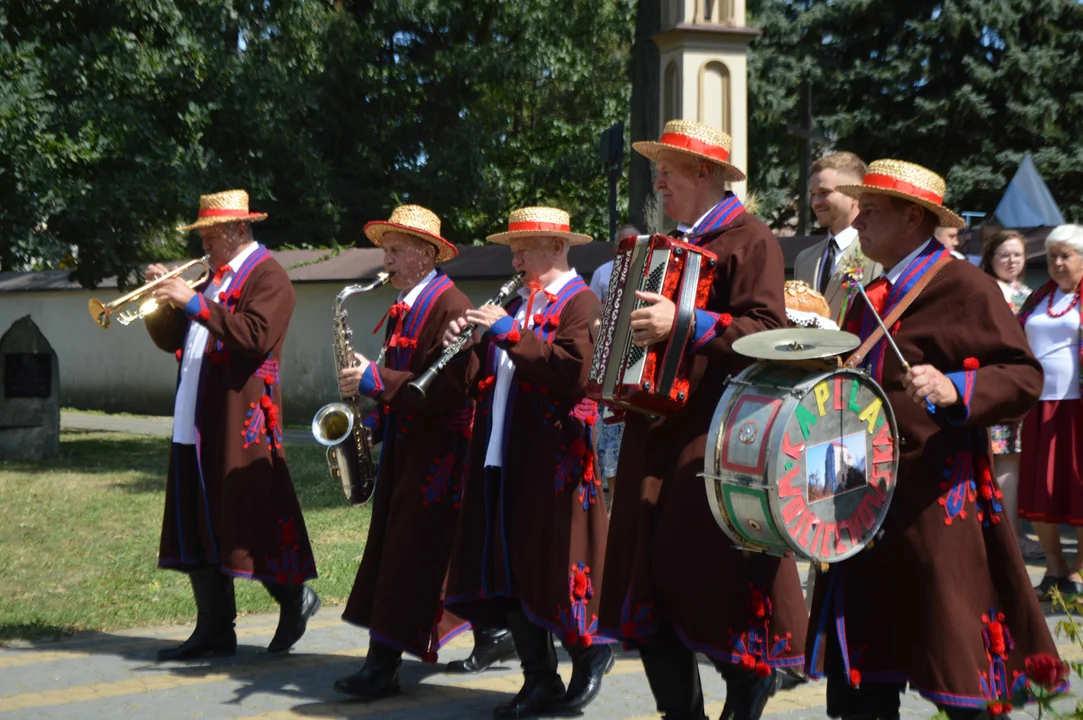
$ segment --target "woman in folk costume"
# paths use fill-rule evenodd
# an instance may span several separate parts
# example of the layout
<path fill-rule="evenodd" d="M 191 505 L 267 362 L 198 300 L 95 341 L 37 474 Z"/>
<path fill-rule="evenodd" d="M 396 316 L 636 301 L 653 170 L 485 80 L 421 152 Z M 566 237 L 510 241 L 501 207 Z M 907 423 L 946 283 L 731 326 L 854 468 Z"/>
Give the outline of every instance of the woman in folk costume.
<path fill-rule="evenodd" d="M 173 433 L 158 567 L 181 570 L 190 576 L 198 611 L 196 630 L 182 646 L 160 651 L 159 660 L 184 660 L 209 655 L 231 655 L 236 652 L 234 578 L 258 579 L 280 605 L 280 621 L 268 651 L 285 652 L 304 634 L 308 620 L 320 608 L 320 599 L 304 582 L 317 576 L 315 563 L 282 446 L 281 394 L 279 372 L 282 348 L 296 299 L 287 273 L 253 237 L 250 225 L 268 216 L 249 211 L 247 192 L 235 190 L 201 196 L 198 220 L 180 230 L 198 230 L 215 273 L 194 291 L 180 278 L 167 279 L 153 291 L 162 309 L 146 316 L 147 330 L 156 346 L 177 356 L 179 366 Z M 149 282 L 166 274 L 164 266 L 150 265 L 145 273 Z"/>
<path fill-rule="evenodd" d="M 1035 590 L 1041 599 L 1048 599 L 1054 587 L 1066 595 L 1083 595 L 1083 578 L 1079 575 L 1083 562 L 1083 552 L 1076 552 L 1072 565 L 1068 564 L 1062 552 L 1059 524 L 1075 526 L 1077 539 L 1083 540 L 1083 425 L 1080 376 L 1081 338 L 1080 288 L 1083 281 L 1083 227 L 1065 224 L 1054 229 L 1045 240 L 1050 281 L 1027 299 L 1019 315 L 1032 349 L 1044 368 L 1044 379 L 1040 400 L 1023 422 L 1018 513 L 1032 522 L 1046 555 L 1046 575 Z"/>
<path fill-rule="evenodd" d="M 776 238 L 763 223 L 747 213 L 725 184 L 745 177 L 729 160 L 730 136 L 697 122 L 670 121 L 659 142 L 635 143 L 634 149 L 654 161 L 664 209 L 687 240 L 717 255 L 717 270 L 705 310 L 696 310 L 693 342 L 689 343 L 692 391 L 685 409 L 661 420 L 629 412 L 615 483 L 601 615 L 602 631 L 638 649 L 659 710 L 669 720 L 699 720 L 706 716 L 695 653 L 707 655 L 728 684 L 722 717 L 728 720 L 756 720 L 781 679 L 778 669 L 802 666 L 807 615 L 795 561 L 745 553 L 734 548 L 711 514 L 702 477 L 708 432 L 727 379 L 754 362 L 732 350 L 733 341 L 752 333 L 782 327 L 786 322 L 783 257 Z M 674 323 L 674 304 L 660 295 L 639 294 L 650 305 L 632 313 L 633 342 L 642 348 L 666 340 Z"/>
<path fill-rule="evenodd" d="M 613 659 L 612 648 L 597 633 L 597 606 L 603 570 L 607 516 L 596 460 L 591 449 L 599 416 L 596 404 L 584 396 L 594 347 L 589 327 L 600 302 L 568 262 L 569 247 L 590 242 L 591 237 L 571 232 L 568 213 L 552 208 L 526 208 L 511 212 L 508 231 L 488 237 L 489 242 L 510 245 L 513 269 L 524 274 L 525 286 L 507 309 L 486 304 L 452 324 L 446 343 L 468 322 L 477 323 L 482 333 L 480 343 L 447 370 L 478 396 L 459 536 L 449 575 L 446 608 L 472 621 L 510 629 L 522 664 L 525 684 L 515 698 L 495 709 L 495 718 L 519 718 L 549 712 L 579 712 L 593 700 Z M 566 690 L 558 671 L 551 635 L 559 637 L 572 659 L 573 671 Z"/>
<path fill-rule="evenodd" d="M 338 384 L 344 398 L 362 394 L 377 402 L 377 410 L 367 421 L 376 441 L 383 441 L 371 522 L 361 563 L 342 619 L 370 630 L 370 644 L 363 669 L 334 683 L 338 691 L 369 701 L 400 693 L 399 669 L 403 652 L 435 664 L 439 648 L 468 627 L 465 621 L 443 610 L 442 595 L 461 502 L 463 473 L 474 407 L 468 396 L 439 377 L 423 403 L 413 402 L 406 386 L 443 354 L 442 336 L 451 321 L 473 306 L 442 270 L 434 267 L 457 256 L 457 247 L 440 236 L 440 220 L 433 212 L 413 204 L 396 208 L 388 221 L 373 221 L 364 226 L 367 237 L 384 251 L 384 267 L 399 295 L 375 330 L 385 326 L 383 367 L 356 353 L 358 366 L 341 370 Z M 488 643 L 502 646 L 501 659 L 514 654 L 509 637 Z"/>
<path fill-rule="evenodd" d="M 1004 522 L 1000 490 L 993 476 L 987 426 L 1016 421 L 1031 408 L 1042 386 L 1042 372 L 999 288 L 971 263 L 956 262 L 932 234 L 937 225 L 961 227 L 964 220 L 943 206 L 944 180 L 923 167 L 894 160 L 872 162 L 862 184 L 841 188 L 859 198 L 860 212 L 854 224 L 866 256 L 882 264 L 886 274 L 866 289 L 870 301 L 885 320 L 902 357 L 914 365 L 905 374 L 900 359 L 877 332 L 878 323 L 862 299 L 851 308 L 843 327 L 873 343 L 861 362 L 886 392 L 897 422 L 901 453 L 895 492 L 876 544 L 835 565 L 816 583 L 810 625 L 809 673 L 827 677 L 827 712 L 832 718 L 899 718 L 900 694 L 907 684 L 943 710 L 951 720 L 965 720 L 1002 714 L 1027 696 L 1026 660 L 1034 653 L 1055 654 L 1055 646 L 1029 581 L 1010 522 Z"/>

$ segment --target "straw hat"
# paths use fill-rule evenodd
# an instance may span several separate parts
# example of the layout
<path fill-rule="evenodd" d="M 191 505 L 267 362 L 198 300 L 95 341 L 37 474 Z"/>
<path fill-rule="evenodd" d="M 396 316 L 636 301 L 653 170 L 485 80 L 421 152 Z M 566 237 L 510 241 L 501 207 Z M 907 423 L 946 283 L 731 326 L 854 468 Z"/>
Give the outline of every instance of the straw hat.
<path fill-rule="evenodd" d="M 371 221 L 364 226 L 365 235 L 378 247 L 382 246 L 384 235 L 389 232 L 397 232 L 421 239 L 437 248 L 436 263 L 444 262 L 457 256 L 458 251 L 456 246 L 440 236 L 441 222 L 437 215 L 428 209 L 415 205 L 404 205 L 395 208 L 388 221 Z"/>
<path fill-rule="evenodd" d="M 267 218 L 267 213 L 254 213 L 249 210 L 249 196 L 244 190 L 229 190 L 200 197 L 200 207 L 196 221 L 192 224 L 179 227 L 179 231 L 186 232 L 196 229 L 217 225 L 241 222 L 258 222 Z"/>
<path fill-rule="evenodd" d="M 957 228 L 966 227 L 965 219 L 943 206 L 943 198 L 946 191 L 946 183 L 942 177 L 924 167 L 911 163 L 890 159 L 873 161 L 868 168 L 861 185 L 840 185 L 835 189 L 852 197 L 859 198 L 864 193 L 876 193 L 904 199 L 922 206 L 937 216 L 941 226 Z"/>
<path fill-rule="evenodd" d="M 487 241 L 500 244 L 509 244 L 512 238 L 538 236 L 563 238 L 571 245 L 582 245 L 592 241 L 591 236 L 570 232 L 570 217 L 568 213 L 560 209 L 545 207 L 528 207 L 515 210 L 509 215 L 508 231 L 488 236 Z"/>
<path fill-rule="evenodd" d="M 746 179 L 745 173 L 729 163 L 732 147 L 732 139 L 728 134 L 704 124 L 682 120 L 673 120 L 666 123 L 659 142 L 644 141 L 633 143 L 633 149 L 653 161 L 661 150 L 670 150 L 680 152 L 721 166 L 726 170 L 726 181 L 738 182 Z"/>

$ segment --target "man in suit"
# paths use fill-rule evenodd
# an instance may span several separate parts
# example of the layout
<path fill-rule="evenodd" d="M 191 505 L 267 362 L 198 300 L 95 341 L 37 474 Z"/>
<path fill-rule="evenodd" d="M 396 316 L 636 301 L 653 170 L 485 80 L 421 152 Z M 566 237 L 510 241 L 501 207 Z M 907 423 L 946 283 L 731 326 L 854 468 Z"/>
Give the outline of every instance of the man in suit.
<path fill-rule="evenodd" d="M 833 319 L 838 323 L 853 295 L 843 284 L 849 274 L 866 285 L 882 273 L 880 265 L 866 258 L 861 251 L 852 222 L 859 212 L 856 200 L 836 191 L 836 186 L 862 179 L 866 170 L 866 164 L 853 153 L 839 152 L 820 159 L 813 164 L 809 182 L 811 206 L 820 226 L 828 230 L 827 238 L 800 253 L 795 260 L 794 278 L 805 282 L 825 296 L 831 308 Z"/>

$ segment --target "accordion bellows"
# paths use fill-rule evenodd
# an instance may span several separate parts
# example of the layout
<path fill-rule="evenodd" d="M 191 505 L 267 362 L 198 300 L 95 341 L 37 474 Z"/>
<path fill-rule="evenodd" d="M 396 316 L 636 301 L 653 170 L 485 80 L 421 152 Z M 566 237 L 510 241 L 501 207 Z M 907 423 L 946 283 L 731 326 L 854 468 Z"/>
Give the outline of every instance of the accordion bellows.
<path fill-rule="evenodd" d="M 713 253 L 666 235 L 628 237 L 618 246 L 594 351 L 588 385 L 588 395 L 604 404 L 646 414 L 663 416 L 679 411 L 688 400 L 690 359 L 686 351 L 692 340 L 692 329 L 695 310 L 704 308 L 714 279 L 717 259 Z M 667 340 L 646 348 L 633 345 L 629 318 L 633 311 L 648 304 L 635 296 L 636 291 L 661 294 L 677 305 L 674 326 Z"/>

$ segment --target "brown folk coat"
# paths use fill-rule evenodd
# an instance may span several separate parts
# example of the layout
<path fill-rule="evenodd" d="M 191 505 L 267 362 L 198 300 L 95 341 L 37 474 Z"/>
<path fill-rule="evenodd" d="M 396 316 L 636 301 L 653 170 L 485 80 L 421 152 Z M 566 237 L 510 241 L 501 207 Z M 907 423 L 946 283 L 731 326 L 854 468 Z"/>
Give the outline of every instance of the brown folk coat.
<path fill-rule="evenodd" d="M 715 522 L 709 507 L 703 478 L 706 441 L 715 407 L 722 396 L 726 379 L 753 362 L 731 350 L 734 341 L 752 333 L 784 326 L 784 262 L 776 239 L 762 222 L 742 212 L 703 246 L 719 256 L 716 276 L 706 310 L 732 315 L 732 324 L 698 350 L 693 360 L 693 389 L 684 411 L 653 423 L 643 416 L 628 413 L 615 484 L 601 616 L 602 633 L 629 641 L 647 640 L 659 622 L 672 622 L 685 645 L 718 661 L 736 663 L 753 661 L 773 667 L 800 665 L 803 661 L 806 612 L 795 561 L 739 552 Z"/>
<path fill-rule="evenodd" d="M 465 621 L 442 610 L 442 596 L 458 517 L 473 406 L 465 393 L 450 386 L 445 377 L 438 375 L 423 402 L 414 401 L 406 387 L 442 354 L 442 336 L 450 322 L 472 307 L 468 298 L 440 271 L 401 319 L 401 338 L 387 352 L 385 368 L 372 366 L 362 381 L 361 391 L 378 402 L 377 438 L 383 441 L 371 523 L 362 559 L 343 617 L 348 622 L 368 628 L 374 639 L 435 663 L 437 650 L 455 635 L 469 627 Z M 395 336 L 399 318 L 389 318 L 388 339 Z"/>
<path fill-rule="evenodd" d="M 188 570 L 206 564 L 219 564 L 224 573 L 278 583 L 300 584 L 317 573 L 302 514 L 290 477 L 281 440 L 279 364 L 282 346 L 295 302 L 293 287 L 283 268 L 261 246 L 247 258 L 233 278 L 221 305 L 199 298 L 200 310 L 189 317 L 181 309 L 166 309 L 150 315 L 145 323 L 156 346 L 181 358 L 188 329 L 195 321 L 206 325 L 211 337 L 201 365 L 196 414 L 198 479 L 177 472 L 177 458 L 171 457 L 158 566 Z"/>
<path fill-rule="evenodd" d="M 512 329 L 511 317 L 501 320 L 453 371 L 480 393 L 470 451 L 469 470 L 459 534 L 448 583 L 447 606 L 470 620 L 496 627 L 506 627 L 505 604 L 491 599 L 517 598 L 531 621 L 553 632 L 566 643 L 587 646 L 596 641 L 598 601 L 604 562 L 607 515 L 592 441 L 598 418 L 597 406 L 584 395 L 594 346 L 589 331 L 589 319 L 600 303 L 578 275 L 549 304 L 537 329 Z M 485 461 L 490 435 L 497 346 L 505 350 L 515 365 L 503 428 L 503 466 L 496 480 L 486 476 Z M 516 300 L 508 309 L 513 317 L 522 301 Z"/>
<path fill-rule="evenodd" d="M 948 262 L 903 314 L 893 338 L 910 365 L 930 364 L 950 377 L 960 390 L 966 408 L 938 409 L 934 415 L 905 395 L 899 360 L 892 351 L 869 354 L 874 377 L 880 381 L 898 421 L 901 457 L 894 496 L 882 527 L 882 539 L 852 558 L 834 565 L 816 584 L 809 633 L 812 637 L 809 661 L 813 675 L 821 672 L 829 632 L 840 638 L 847 677 L 853 682 L 906 682 L 937 704 L 978 708 L 1008 698 L 1019 686 L 1026 656 L 1038 652 L 1057 654 L 1025 569 L 1009 519 L 1003 517 L 999 489 L 989 469 L 991 458 L 986 427 L 1020 420 L 1036 400 L 1042 386 L 1042 369 L 1030 352 L 1026 338 L 995 282 L 967 262 Z M 861 330 L 852 320 L 864 317 L 864 301 L 854 306 L 847 326 L 867 337 L 871 315 Z M 933 241 L 923 257 L 929 262 L 947 252 Z M 908 272 L 899 280 L 904 289 Z"/>

